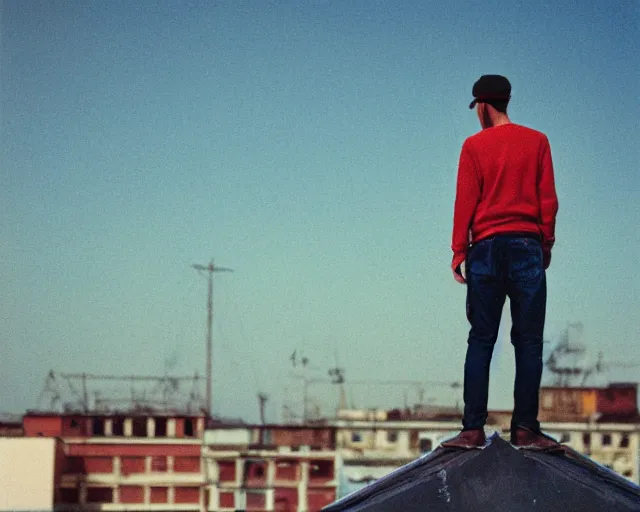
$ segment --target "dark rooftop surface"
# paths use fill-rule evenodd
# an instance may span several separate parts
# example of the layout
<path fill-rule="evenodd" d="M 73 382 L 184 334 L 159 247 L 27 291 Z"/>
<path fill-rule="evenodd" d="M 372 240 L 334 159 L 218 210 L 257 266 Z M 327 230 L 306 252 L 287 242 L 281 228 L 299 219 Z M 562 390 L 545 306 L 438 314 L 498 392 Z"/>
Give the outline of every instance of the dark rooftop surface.
<path fill-rule="evenodd" d="M 504 512 L 508 511 L 527 512 L 531 511 L 592 512 L 640 512 L 640 487 L 569 448 L 554 454 L 517 449 L 495 434 L 482 450 L 460 450 L 438 447 L 435 451 L 404 466 L 364 488 L 324 508 L 325 512 L 351 511 L 384 512 L 394 511 L 463 512 Z"/>

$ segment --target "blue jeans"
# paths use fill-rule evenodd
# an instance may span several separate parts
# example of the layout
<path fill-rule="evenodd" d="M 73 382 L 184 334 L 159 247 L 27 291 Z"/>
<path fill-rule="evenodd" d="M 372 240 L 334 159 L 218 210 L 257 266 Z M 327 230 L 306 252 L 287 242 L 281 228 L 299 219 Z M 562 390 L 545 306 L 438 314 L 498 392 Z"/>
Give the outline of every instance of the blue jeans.
<path fill-rule="evenodd" d="M 514 409 L 511 424 L 511 429 L 522 426 L 539 431 L 538 413 L 540 385 L 543 367 L 543 335 L 546 307 L 546 275 L 543 265 L 543 255 L 541 245 L 534 235 L 499 235 L 478 242 L 469 249 L 466 264 L 467 288 L 467 317 L 471 325 L 464 369 L 464 406 L 463 429 L 483 428 L 487 419 L 490 363 L 498 333 L 504 303 L 507 296 L 510 300 L 512 322 L 511 341 L 514 347 L 516 371 L 514 389 Z"/>

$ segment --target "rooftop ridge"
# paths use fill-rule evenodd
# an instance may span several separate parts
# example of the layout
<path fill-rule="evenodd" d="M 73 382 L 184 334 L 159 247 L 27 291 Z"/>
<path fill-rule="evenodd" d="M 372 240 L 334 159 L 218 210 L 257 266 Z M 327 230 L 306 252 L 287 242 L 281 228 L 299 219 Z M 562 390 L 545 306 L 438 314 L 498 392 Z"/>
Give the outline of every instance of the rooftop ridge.
<path fill-rule="evenodd" d="M 640 487 L 567 447 L 558 453 L 548 453 L 515 447 L 495 432 L 488 439 L 484 447 L 479 449 L 444 448 L 441 444 L 434 451 L 415 460 L 324 508 L 323 512 L 355 511 L 370 512 L 383 512 L 388 510 L 421 511 L 428 507 L 429 511 L 516 510 L 523 512 L 546 510 L 580 510 L 586 512 L 608 510 L 640 512 Z"/>

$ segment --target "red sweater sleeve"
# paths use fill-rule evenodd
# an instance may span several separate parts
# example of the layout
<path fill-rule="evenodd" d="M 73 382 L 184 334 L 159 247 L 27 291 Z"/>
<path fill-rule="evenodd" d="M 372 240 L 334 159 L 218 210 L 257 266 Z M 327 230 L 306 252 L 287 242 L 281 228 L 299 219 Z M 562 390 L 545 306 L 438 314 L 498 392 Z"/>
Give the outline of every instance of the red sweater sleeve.
<path fill-rule="evenodd" d="M 556 217 L 558 209 L 558 201 L 555 186 L 553 165 L 550 147 L 548 139 L 545 137 L 542 144 L 540 154 L 540 173 L 538 183 L 538 191 L 540 206 L 540 228 L 542 239 L 542 244 L 545 251 L 550 252 L 555 242 L 555 231 Z"/>
<path fill-rule="evenodd" d="M 463 145 L 460 156 L 458 168 L 453 224 L 452 245 L 453 256 L 452 269 L 454 269 L 465 260 L 470 238 L 469 232 L 475 211 L 481 195 L 481 183 L 478 171 L 475 167 L 468 140 Z"/>

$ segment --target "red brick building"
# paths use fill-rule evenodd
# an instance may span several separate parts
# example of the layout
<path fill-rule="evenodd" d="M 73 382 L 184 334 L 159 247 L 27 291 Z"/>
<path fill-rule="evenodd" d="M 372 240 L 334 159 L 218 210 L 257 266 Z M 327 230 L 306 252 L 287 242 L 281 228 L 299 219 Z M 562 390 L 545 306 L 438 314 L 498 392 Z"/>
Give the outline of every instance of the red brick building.
<path fill-rule="evenodd" d="M 24 437 L 56 438 L 53 499 L 56 510 L 165 510 L 188 511 L 251 511 L 310 512 L 319 511 L 337 498 L 338 472 L 336 449 L 336 431 L 334 427 L 281 425 L 265 426 L 215 426 L 205 431 L 205 416 L 155 415 L 96 415 L 45 413 L 29 413 L 23 417 Z"/>
<path fill-rule="evenodd" d="M 167 505 L 166 509 L 200 511 L 206 500 L 201 459 L 201 447 L 205 424 L 203 416 L 133 415 L 88 415 L 29 413 L 23 419 L 24 436 L 29 437 L 57 437 L 55 497 L 56 508 L 65 510 L 84 509 L 88 506 L 118 510 L 130 509 L 132 504 L 142 510 Z"/>

